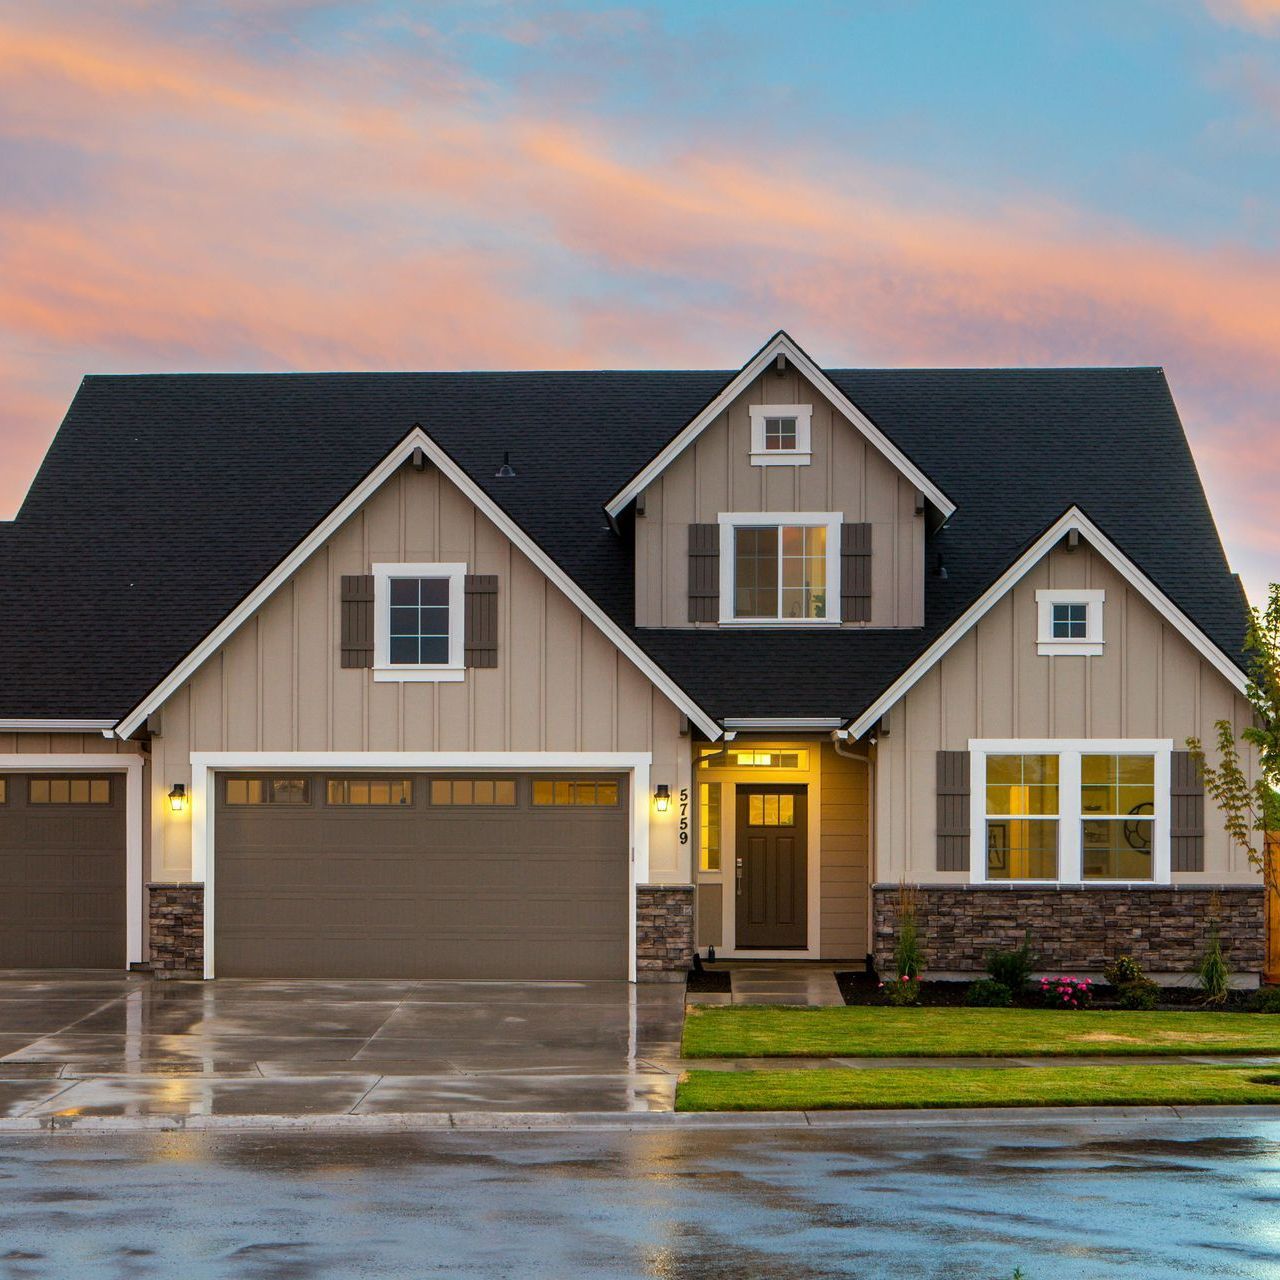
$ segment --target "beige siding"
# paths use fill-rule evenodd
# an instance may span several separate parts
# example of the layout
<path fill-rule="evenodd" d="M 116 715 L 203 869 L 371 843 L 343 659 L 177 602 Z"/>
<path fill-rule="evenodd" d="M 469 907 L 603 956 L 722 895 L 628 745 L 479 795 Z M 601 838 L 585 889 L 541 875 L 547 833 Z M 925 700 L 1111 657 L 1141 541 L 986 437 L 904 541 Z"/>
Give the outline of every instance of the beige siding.
<path fill-rule="evenodd" d="M 841 511 L 846 522 L 869 522 L 873 525 L 872 616 L 868 625 L 877 627 L 916 626 L 922 623 L 924 587 L 924 519 L 915 515 L 916 489 L 810 384 L 792 370 L 780 377 L 771 370 L 763 374 L 648 487 L 643 496 L 646 514 L 635 521 L 637 625 L 659 627 L 687 627 L 688 524 L 716 522 L 720 513 L 735 511 Z M 812 403 L 812 463 L 798 467 L 761 467 L 750 464 L 750 405 L 765 403 Z"/>
<path fill-rule="evenodd" d="M 37 733 L 24 731 L 20 732 L 0 732 L 0 754 L 57 754 L 61 755 L 96 754 L 138 754 L 139 747 L 137 743 L 126 742 L 114 737 L 106 738 L 100 733 Z"/>
<path fill-rule="evenodd" d="M 1169 738 L 1179 750 L 1189 735 L 1212 741 L 1215 721 L 1228 718 L 1238 730 L 1250 722 L 1249 704 L 1102 558 L 1083 546 L 1076 553 L 1057 548 L 1016 586 L 890 711 L 890 734 L 879 741 L 876 775 L 876 881 L 959 882 L 968 874 L 936 872 L 936 751 L 966 749 L 971 738 Z M 1041 657 L 1037 652 L 1036 589 L 1074 586 L 1104 589 L 1105 653 L 1098 657 Z M 1229 846 L 1212 800 L 1206 800 L 1205 872 L 1177 875 L 1178 882 L 1245 883 L 1254 877 L 1245 857 Z"/>
<path fill-rule="evenodd" d="M 178 781 L 189 782 L 192 751 L 652 751 L 654 784 L 688 785 L 688 736 L 680 736 L 681 713 L 438 471 L 403 469 L 394 476 L 163 706 L 163 734 L 153 742 L 156 796 Z M 340 576 L 368 572 L 372 562 L 465 561 L 472 572 L 499 576 L 499 663 L 495 669 L 473 669 L 458 683 L 374 683 L 371 672 L 338 665 Z M 155 804 L 153 876 L 176 877 L 190 873 L 190 825 L 187 816 L 173 818 L 163 804 Z M 651 881 L 688 882 L 687 856 L 677 843 L 676 814 L 651 815 Z"/>
<path fill-rule="evenodd" d="M 867 765 L 841 757 L 828 741 L 821 747 L 821 865 L 820 869 L 821 903 L 820 955 L 826 959 L 861 959 L 868 951 L 869 843 L 869 801 Z"/>
<path fill-rule="evenodd" d="M 712 946 L 720 947 L 723 943 L 723 884 L 719 882 L 702 882 L 697 887 L 696 912 L 697 918 L 696 945 L 703 949 Z"/>

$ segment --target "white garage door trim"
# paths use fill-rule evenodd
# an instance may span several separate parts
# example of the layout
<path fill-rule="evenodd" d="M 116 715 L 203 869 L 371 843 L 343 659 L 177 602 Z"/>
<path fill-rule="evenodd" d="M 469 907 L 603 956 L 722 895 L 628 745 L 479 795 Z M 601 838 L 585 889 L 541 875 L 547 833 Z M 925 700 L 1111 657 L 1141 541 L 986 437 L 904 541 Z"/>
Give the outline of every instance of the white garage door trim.
<path fill-rule="evenodd" d="M 624 772 L 629 775 L 629 809 L 631 844 L 629 865 L 628 980 L 636 981 L 636 887 L 649 879 L 649 781 L 652 753 L 598 752 L 194 752 L 190 757 L 192 772 L 191 815 L 192 839 L 191 881 L 204 885 L 204 978 L 216 977 L 214 906 L 215 854 L 216 840 L 211 808 L 211 774 L 216 771 L 253 771 L 267 769 L 310 770 L 438 770 L 552 772 L 568 770 Z"/>
<path fill-rule="evenodd" d="M 95 754 L 23 753 L 0 755 L 0 772 L 12 773 L 123 772 L 126 776 L 126 967 L 143 960 L 143 779 L 144 757 L 113 753 Z"/>

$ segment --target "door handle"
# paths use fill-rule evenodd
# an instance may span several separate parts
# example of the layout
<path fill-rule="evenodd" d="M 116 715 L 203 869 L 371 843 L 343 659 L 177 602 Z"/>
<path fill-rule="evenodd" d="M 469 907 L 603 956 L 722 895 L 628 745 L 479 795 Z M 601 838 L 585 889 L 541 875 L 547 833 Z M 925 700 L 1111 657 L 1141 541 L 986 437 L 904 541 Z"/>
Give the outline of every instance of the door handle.
<path fill-rule="evenodd" d="M 736 858 L 736 893 L 740 896 L 742 892 L 743 878 L 744 873 L 743 868 L 744 863 L 742 858 Z"/>

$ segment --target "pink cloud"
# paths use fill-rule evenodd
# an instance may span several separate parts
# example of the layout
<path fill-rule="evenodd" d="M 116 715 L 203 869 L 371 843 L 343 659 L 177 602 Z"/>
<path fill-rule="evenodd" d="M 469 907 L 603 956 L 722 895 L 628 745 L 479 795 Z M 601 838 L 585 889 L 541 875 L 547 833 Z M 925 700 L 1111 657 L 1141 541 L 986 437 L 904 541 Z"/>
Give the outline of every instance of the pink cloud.
<path fill-rule="evenodd" d="M 1280 0 L 1206 0 L 1206 5 L 1210 13 L 1221 22 L 1259 32 L 1268 33 L 1280 27 Z"/>
<path fill-rule="evenodd" d="M 31 369 L 26 386 L 0 382 L 0 431 L 8 461 L 0 509 L 14 506 L 82 368 L 409 368 L 736 364 L 781 323 L 830 363 L 1162 363 L 1169 369 L 1231 548 L 1254 590 L 1277 571 L 1271 492 L 1280 481 L 1276 404 L 1280 402 L 1280 262 L 1263 252 L 1190 246 L 1051 204 L 998 204 L 985 192 L 929 189 L 922 177 L 799 146 L 763 153 L 747 144 L 662 138 L 626 124 L 607 126 L 533 97 L 506 106 L 452 58 L 428 27 L 412 32 L 412 49 L 386 43 L 342 56 L 303 51 L 270 66 L 222 42 L 182 48 L 154 33 L 35 17 L 0 27 L 0 139 L 22 137 L 84 157 L 92 172 L 88 202 L 61 200 L 36 212 L 0 205 L 0 333 Z M 1252 461 L 1247 485 L 1233 477 L 1242 452 Z"/>

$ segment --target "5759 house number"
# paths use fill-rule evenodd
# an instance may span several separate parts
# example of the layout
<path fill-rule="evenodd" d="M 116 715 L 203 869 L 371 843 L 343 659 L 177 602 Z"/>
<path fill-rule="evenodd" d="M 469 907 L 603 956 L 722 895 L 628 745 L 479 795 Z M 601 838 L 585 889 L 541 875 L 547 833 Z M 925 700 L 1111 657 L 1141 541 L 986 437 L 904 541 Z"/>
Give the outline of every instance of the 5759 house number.
<path fill-rule="evenodd" d="M 678 794 L 679 810 L 679 843 L 684 846 L 689 840 L 689 801 L 690 793 L 688 788 L 681 788 Z"/>

